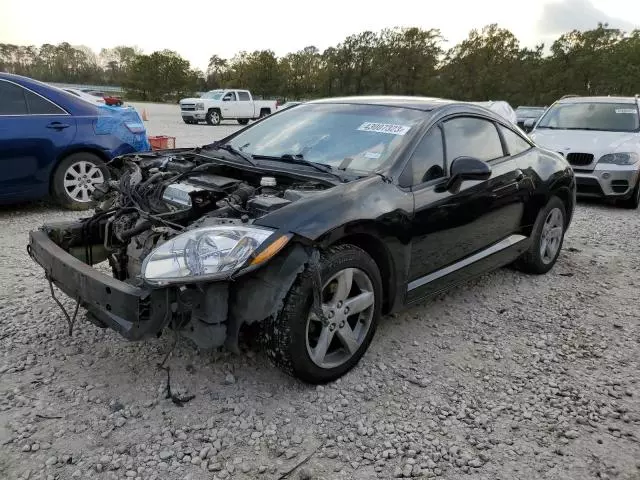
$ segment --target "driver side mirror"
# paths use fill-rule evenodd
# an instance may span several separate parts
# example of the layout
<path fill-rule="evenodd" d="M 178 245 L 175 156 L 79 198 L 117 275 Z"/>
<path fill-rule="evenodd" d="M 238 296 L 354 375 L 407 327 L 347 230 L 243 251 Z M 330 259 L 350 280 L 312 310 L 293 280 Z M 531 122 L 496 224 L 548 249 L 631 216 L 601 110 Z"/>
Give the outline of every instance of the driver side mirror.
<path fill-rule="evenodd" d="M 450 170 L 450 176 L 440 189 L 442 191 L 447 190 L 454 194 L 458 192 L 463 181 L 468 180 L 482 181 L 490 178 L 492 170 L 490 166 L 485 162 L 473 157 L 462 156 L 453 160 Z"/>
<path fill-rule="evenodd" d="M 532 131 L 535 124 L 535 119 L 527 119 L 523 124 L 523 132 L 524 130 L 527 134 L 528 133 Z"/>

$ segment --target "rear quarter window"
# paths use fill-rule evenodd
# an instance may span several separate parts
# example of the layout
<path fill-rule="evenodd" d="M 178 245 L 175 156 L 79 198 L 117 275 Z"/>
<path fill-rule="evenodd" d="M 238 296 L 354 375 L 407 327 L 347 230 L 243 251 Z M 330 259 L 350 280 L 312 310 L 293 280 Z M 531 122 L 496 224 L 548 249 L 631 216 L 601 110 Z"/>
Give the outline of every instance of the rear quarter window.
<path fill-rule="evenodd" d="M 32 92 L 25 90 L 25 96 L 28 106 L 30 114 L 37 115 L 62 115 L 67 113 L 62 109 L 50 101 Z"/>

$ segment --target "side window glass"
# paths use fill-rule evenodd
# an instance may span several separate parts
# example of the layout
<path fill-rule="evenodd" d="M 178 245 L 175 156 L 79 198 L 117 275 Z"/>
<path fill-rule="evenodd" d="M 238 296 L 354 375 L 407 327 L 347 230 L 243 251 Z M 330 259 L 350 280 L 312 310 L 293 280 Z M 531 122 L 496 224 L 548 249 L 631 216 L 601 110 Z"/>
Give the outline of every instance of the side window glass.
<path fill-rule="evenodd" d="M 235 92 L 230 92 L 225 95 L 225 99 L 228 101 L 236 101 L 236 97 Z"/>
<path fill-rule="evenodd" d="M 249 101 L 249 96 L 248 92 L 247 92 L 242 91 L 238 92 L 239 101 Z"/>
<path fill-rule="evenodd" d="M 26 91 L 20 86 L 4 81 L 0 81 L 0 115 L 25 115 L 28 113 L 26 101 L 24 95 Z"/>
<path fill-rule="evenodd" d="M 38 95 L 25 89 L 25 95 L 28 105 L 30 114 L 49 115 L 54 115 L 65 114 L 66 112 L 53 103 Z"/>
<path fill-rule="evenodd" d="M 412 168 L 412 185 L 418 185 L 444 176 L 444 154 L 441 129 L 437 127 L 430 130 L 422 139 L 418 145 L 412 156 L 410 164 Z"/>
<path fill-rule="evenodd" d="M 507 147 L 508 153 L 511 155 L 517 155 L 528 150 L 532 148 L 530 144 L 518 134 L 507 128 L 499 124 L 498 128 L 499 128 L 504 139 Z"/>
<path fill-rule="evenodd" d="M 460 117 L 447 121 L 443 124 L 445 136 L 447 159 L 450 162 L 455 159 L 462 156 L 474 157 L 484 161 L 492 160 L 503 157 L 504 153 L 498 132 L 493 122 L 479 118 L 469 117 Z"/>

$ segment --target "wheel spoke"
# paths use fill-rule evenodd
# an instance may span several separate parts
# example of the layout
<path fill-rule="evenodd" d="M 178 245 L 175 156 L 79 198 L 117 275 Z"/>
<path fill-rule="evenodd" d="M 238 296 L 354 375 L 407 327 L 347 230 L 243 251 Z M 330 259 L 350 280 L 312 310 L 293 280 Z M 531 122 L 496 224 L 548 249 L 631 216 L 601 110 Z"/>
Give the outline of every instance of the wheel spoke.
<path fill-rule="evenodd" d="M 348 315 L 359 313 L 370 307 L 374 302 L 374 296 L 373 292 L 367 292 L 365 291 L 354 297 L 347 299 L 344 304 L 348 309 Z"/>
<path fill-rule="evenodd" d="M 75 178 L 79 178 L 81 177 L 80 173 L 75 169 L 76 165 L 74 165 L 68 169 L 66 173 L 65 177 L 70 175 L 71 176 Z"/>
<path fill-rule="evenodd" d="M 78 197 L 78 195 L 81 190 L 82 189 L 78 186 L 77 185 L 74 189 L 69 192 L 69 194 L 72 198 L 77 199 Z"/>
<path fill-rule="evenodd" d="M 330 331 L 327 326 L 323 326 L 321 331 L 316 345 L 312 351 L 313 360 L 317 365 L 321 365 L 324 361 L 326 355 L 330 345 L 333 338 L 334 332 Z"/>
<path fill-rule="evenodd" d="M 356 352 L 359 347 L 359 344 L 357 340 L 353 331 L 347 322 L 343 327 L 337 330 L 336 334 L 347 352 L 352 355 Z"/>
<path fill-rule="evenodd" d="M 336 278 L 337 282 L 337 287 L 333 298 L 334 302 L 342 301 L 346 300 L 350 292 L 352 287 L 353 277 L 353 269 L 349 268 L 342 271 L 340 275 Z"/>
<path fill-rule="evenodd" d="M 80 183 L 78 179 L 74 178 L 75 179 L 65 179 L 64 182 L 64 186 L 67 187 L 76 186 Z"/>
<path fill-rule="evenodd" d="M 546 238 L 542 238 L 541 240 L 540 249 L 541 254 L 544 258 L 547 249 L 548 243 L 547 239 Z"/>
<path fill-rule="evenodd" d="M 551 228 L 548 232 L 548 236 L 555 239 L 558 239 L 562 237 L 562 227 L 558 226 Z"/>
<path fill-rule="evenodd" d="M 101 176 L 101 173 L 99 169 L 95 166 L 91 166 L 91 167 L 87 173 L 87 175 L 89 178 L 93 178 L 97 176 L 97 175 Z"/>

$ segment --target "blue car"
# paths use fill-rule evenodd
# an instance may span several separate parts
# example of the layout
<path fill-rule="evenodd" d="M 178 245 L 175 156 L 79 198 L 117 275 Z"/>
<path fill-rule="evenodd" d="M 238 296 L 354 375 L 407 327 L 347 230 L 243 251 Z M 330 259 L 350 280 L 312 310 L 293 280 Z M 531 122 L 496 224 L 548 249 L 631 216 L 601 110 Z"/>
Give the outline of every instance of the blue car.
<path fill-rule="evenodd" d="M 121 154 L 151 150 L 144 125 L 135 109 L 96 105 L 56 88 L 29 78 L 0 72 L 0 203 L 11 203 L 37 199 L 51 195 L 64 207 L 76 210 L 84 210 L 94 206 L 91 195 L 97 186 L 107 180 L 109 175 L 104 163 Z"/>

